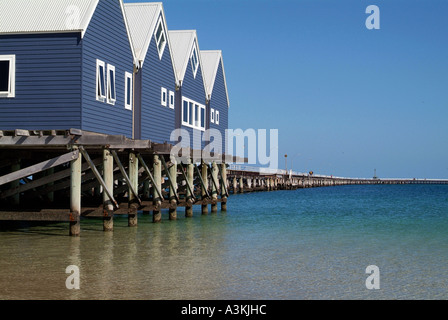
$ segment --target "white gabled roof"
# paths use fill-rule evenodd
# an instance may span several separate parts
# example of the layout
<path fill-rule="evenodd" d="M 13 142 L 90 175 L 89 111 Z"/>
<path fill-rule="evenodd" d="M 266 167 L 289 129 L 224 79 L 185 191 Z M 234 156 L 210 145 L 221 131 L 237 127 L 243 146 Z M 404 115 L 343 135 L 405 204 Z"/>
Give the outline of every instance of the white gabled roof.
<path fill-rule="evenodd" d="M 83 37 L 88 27 L 100 0 L 0 0 L 0 34 L 18 34 L 43 33 L 81 32 L 81 37 Z M 123 17 L 129 40 L 132 53 L 135 61 L 135 54 L 126 17 L 122 0 L 115 0 L 119 2 Z"/>
<path fill-rule="evenodd" d="M 0 34 L 44 33 L 81 31 L 83 35 L 88 26 L 98 4 L 99 0 L 0 0 Z"/>
<path fill-rule="evenodd" d="M 205 78 L 204 79 L 206 84 L 208 99 L 211 99 L 219 65 L 221 64 L 223 72 L 224 82 L 227 99 L 228 106 L 230 105 L 225 74 L 223 59 L 221 50 L 202 50 L 200 52 L 202 63 L 203 70 Z"/>
<path fill-rule="evenodd" d="M 150 3 L 128 3 L 124 4 L 125 15 L 129 26 L 130 34 L 136 55 L 141 68 L 145 60 L 150 44 L 155 32 L 160 14 L 162 14 L 163 21 L 169 49 L 171 54 L 172 63 L 174 69 L 174 64 L 173 55 L 170 42 L 163 5 L 161 2 L 152 2 Z"/>
<path fill-rule="evenodd" d="M 182 82 L 184 78 L 192 52 L 194 46 L 195 46 L 198 54 L 199 63 L 201 70 L 204 86 L 205 93 L 207 90 L 205 80 L 206 82 L 200 53 L 196 30 L 178 30 L 174 31 L 170 30 L 172 31 L 168 31 L 173 54 L 174 58 L 175 68 L 177 73 L 177 77 L 178 81 Z"/>

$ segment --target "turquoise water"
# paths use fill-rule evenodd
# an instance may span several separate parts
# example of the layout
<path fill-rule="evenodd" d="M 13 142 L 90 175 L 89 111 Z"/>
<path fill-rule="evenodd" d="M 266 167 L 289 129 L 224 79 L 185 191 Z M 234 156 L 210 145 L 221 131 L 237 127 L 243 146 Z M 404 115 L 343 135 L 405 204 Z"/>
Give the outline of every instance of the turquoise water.
<path fill-rule="evenodd" d="M 228 212 L 201 216 L 199 208 L 195 208 L 194 217 L 188 220 L 180 209 L 177 221 L 168 221 L 168 213 L 163 213 L 163 223 L 153 225 L 151 216 L 139 214 L 139 227 L 127 228 L 127 217 L 116 218 L 113 233 L 103 233 L 101 220 L 82 220 L 80 238 L 68 237 L 68 224 L 55 224 L 43 226 L 30 226 L 0 231 L 0 299 L 219 299 L 416 299 L 448 299 L 448 185 L 383 185 L 378 186 L 345 186 L 233 195 L 229 199 Z M 80 270 L 80 290 L 68 290 L 65 285 L 66 278 L 65 267 L 76 264 Z M 380 270 L 380 290 L 366 289 L 366 268 L 375 264 Z"/>

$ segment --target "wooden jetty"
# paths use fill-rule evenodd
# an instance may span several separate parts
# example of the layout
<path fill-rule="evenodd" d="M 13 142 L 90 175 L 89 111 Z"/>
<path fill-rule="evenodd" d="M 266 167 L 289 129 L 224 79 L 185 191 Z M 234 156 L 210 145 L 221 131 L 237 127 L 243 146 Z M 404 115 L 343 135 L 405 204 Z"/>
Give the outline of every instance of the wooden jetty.
<path fill-rule="evenodd" d="M 218 211 L 218 204 L 225 212 L 229 195 L 243 192 L 264 191 L 358 184 L 448 184 L 448 180 L 392 179 L 358 179 L 294 173 L 281 170 L 265 170 L 245 167 L 232 164 L 242 159 L 220 155 L 207 156 L 201 151 L 187 149 L 187 157 L 180 158 L 172 156 L 173 146 L 166 143 L 160 144 L 145 140 L 134 140 L 121 136 L 101 134 L 74 129 L 66 130 L 18 130 L 0 131 L 0 221 L 33 221 L 68 222 L 70 235 L 79 236 L 81 218 L 102 218 L 105 231 L 113 230 L 113 219 L 115 215 L 127 215 L 129 227 L 137 226 L 137 212 L 152 213 L 153 222 L 161 222 L 161 209 L 169 210 L 169 220 L 176 220 L 178 208 L 184 208 L 186 217 L 193 217 L 193 206 L 200 205 L 202 214 Z"/>
<path fill-rule="evenodd" d="M 161 209 L 169 209 L 169 219 L 176 220 L 178 208 L 184 207 L 186 216 L 192 217 L 194 205 L 201 205 L 203 214 L 208 214 L 209 204 L 212 212 L 218 212 L 218 203 L 224 211 L 229 193 L 227 189 L 227 166 L 228 157 L 214 155 L 207 157 L 201 152 L 187 150 L 188 157 L 183 157 L 181 162 L 171 155 L 173 146 L 169 144 L 159 144 L 146 140 L 133 140 L 125 137 L 87 132 L 76 129 L 44 131 L 24 130 L 0 131 L 0 221 L 65 221 L 70 223 L 70 235 L 79 236 L 81 218 L 102 218 L 105 231 L 113 230 L 113 215 L 128 215 L 129 226 L 137 226 L 137 212 L 153 212 L 153 222 L 161 222 Z"/>

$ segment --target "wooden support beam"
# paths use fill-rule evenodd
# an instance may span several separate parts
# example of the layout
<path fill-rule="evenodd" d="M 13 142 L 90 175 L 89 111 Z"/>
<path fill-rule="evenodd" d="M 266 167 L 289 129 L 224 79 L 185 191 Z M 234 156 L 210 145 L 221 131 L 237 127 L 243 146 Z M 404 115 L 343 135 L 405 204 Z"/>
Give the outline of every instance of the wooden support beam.
<path fill-rule="evenodd" d="M 71 161 L 70 166 L 71 177 L 70 180 L 70 221 L 69 232 L 71 236 L 80 236 L 80 225 L 81 203 L 81 184 L 82 162 L 82 157 L 80 153 L 77 158 Z"/>
<path fill-rule="evenodd" d="M 193 205 L 195 201 L 192 199 L 195 199 L 194 188 L 194 184 L 193 186 L 194 180 L 194 166 L 192 163 L 191 158 L 188 162 L 187 167 L 187 171 L 186 175 L 187 179 L 187 184 L 189 187 L 187 190 L 186 198 L 188 203 L 192 203 L 189 207 L 187 204 L 185 212 L 186 216 L 187 217 L 193 217 Z"/>
<path fill-rule="evenodd" d="M 169 199 L 170 203 L 169 214 L 169 219 L 172 220 L 176 220 L 177 218 L 177 207 L 180 201 L 177 191 L 177 161 L 175 157 L 171 155 L 170 160 L 172 164 L 172 165 L 167 172 L 169 172 L 169 176 L 168 177 L 170 180 L 171 185 L 170 190 Z"/>
<path fill-rule="evenodd" d="M 103 231 L 113 231 L 113 218 L 114 204 L 118 209 L 118 205 L 113 197 L 114 179 L 113 175 L 114 163 L 113 157 L 110 150 L 104 148 L 103 153 L 103 176 L 104 174 L 103 199 L 104 212 L 103 223 Z"/>
<path fill-rule="evenodd" d="M 141 201 L 139 197 L 137 188 L 135 188 L 127 174 L 125 169 L 122 164 L 115 150 L 110 151 L 119 169 L 122 174 L 125 181 L 129 189 L 130 194 L 132 194 L 134 200 L 135 199 L 141 205 Z M 138 165 L 136 169 L 134 166 L 133 168 L 134 172 L 133 173 L 138 175 Z M 135 161 L 137 161 L 137 165 L 138 163 L 138 159 L 134 158 L 131 162 L 131 158 L 130 161 L 130 166 Z M 136 181 L 139 179 L 135 179 Z"/>
<path fill-rule="evenodd" d="M 204 163 L 206 162 L 202 161 L 202 165 L 201 167 L 203 183 L 201 191 L 201 199 L 203 200 L 207 199 L 211 199 L 210 195 L 208 191 L 209 186 L 208 185 L 208 166 Z M 208 204 L 203 204 L 201 208 L 201 211 L 203 215 L 209 214 L 208 213 Z"/>
<path fill-rule="evenodd" d="M 54 222 L 70 222 L 71 225 L 70 230 L 70 236 L 79 236 L 79 224 L 74 224 L 73 217 L 73 213 L 66 209 L 65 210 L 55 209 L 49 209 L 47 210 L 42 210 L 34 212 L 28 211 L 0 211 L 0 221 L 31 221 Z"/>
<path fill-rule="evenodd" d="M 106 148 L 103 152 L 103 167 L 105 164 L 109 164 L 108 171 L 109 178 L 112 178 L 112 183 L 108 186 L 91 159 L 84 147 L 80 145 L 79 149 L 89 165 L 96 178 L 103 188 L 103 192 L 116 208 L 118 208 L 118 205 L 114 198 L 113 193 L 113 158 L 109 151 Z M 103 170 L 106 171 L 104 167 Z"/>
<path fill-rule="evenodd" d="M 222 198 L 221 206 L 221 210 L 223 211 L 227 211 L 227 199 L 229 196 L 228 190 L 227 187 L 227 170 L 226 163 L 222 163 L 220 167 L 221 167 L 221 188 L 222 186 L 221 195 L 221 200 Z"/>
<path fill-rule="evenodd" d="M 153 211 L 153 222 L 156 223 L 161 222 L 162 214 L 161 216 L 160 206 L 164 199 L 163 195 L 158 191 L 161 190 L 162 176 L 162 167 L 160 158 L 158 155 L 154 155 L 153 158 L 154 183 L 153 203 L 155 207 Z"/>
<path fill-rule="evenodd" d="M 150 179 L 154 189 L 155 184 L 155 179 L 146 163 L 140 154 L 137 154 L 138 159 L 140 163 L 144 169 Z M 155 188 L 155 190 L 157 194 L 157 196 L 163 199 L 163 196 L 160 188 Z"/>
<path fill-rule="evenodd" d="M 218 207 L 217 202 L 219 190 L 219 185 L 217 181 L 218 179 L 218 167 L 215 161 L 214 163 L 213 161 L 212 166 L 211 175 L 213 183 L 212 188 L 212 197 L 211 212 L 214 213 L 218 211 Z"/>
<path fill-rule="evenodd" d="M 180 202 L 177 192 L 177 185 L 176 187 L 177 182 L 176 177 L 177 179 L 177 170 L 176 161 L 174 157 L 173 158 L 169 160 L 174 163 L 173 164 L 171 168 L 168 168 L 168 167 L 165 160 L 163 156 L 161 156 L 160 159 L 165 170 L 166 176 L 167 176 L 170 187 L 170 200 L 173 196 L 177 202 Z M 169 170 L 174 167 L 176 170 Z M 172 174 L 175 173 L 174 177 Z"/>
<path fill-rule="evenodd" d="M 184 170 L 183 164 L 182 161 L 180 165 L 181 167 L 181 172 L 183 177 L 186 182 L 186 186 L 191 198 L 192 203 L 193 203 L 197 200 L 196 199 L 194 195 L 194 188 L 192 184 L 191 185 Z"/>
<path fill-rule="evenodd" d="M 49 160 L 47 160 L 37 164 L 0 177 L 0 185 L 1 185 L 24 178 L 43 171 L 60 165 L 69 162 L 78 158 L 79 157 L 79 153 L 78 149 L 68 153 L 54 158 Z"/>
<path fill-rule="evenodd" d="M 139 206 L 141 206 L 141 201 L 138 196 L 139 176 L 139 165 L 137 156 L 134 152 L 130 152 L 129 155 L 129 192 L 128 190 L 129 197 L 129 201 L 128 226 L 133 227 L 137 226 L 138 222 L 138 214 L 137 216 Z"/>
<path fill-rule="evenodd" d="M 70 177 L 71 173 L 71 169 L 66 169 L 68 170 L 63 170 L 37 180 L 33 180 L 16 188 L 7 190 L 0 194 L 0 199 L 9 197 L 19 193 L 26 192 L 26 191 L 40 187 L 44 185 L 48 185 L 56 181 L 66 178 Z M 49 192 L 53 192 L 59 190 L 54 186 L 50 186 L 41 191 Z M 93 160 L 94 165 L 96 166 L 103 162 L 101 158 L 96 158 L 98 159 Z M 84 171 L 89 168 L 89 163 L 83 163 L 81 170 Z M 67 182 L 66 186 L 67 188 L 69 185 Z"/>

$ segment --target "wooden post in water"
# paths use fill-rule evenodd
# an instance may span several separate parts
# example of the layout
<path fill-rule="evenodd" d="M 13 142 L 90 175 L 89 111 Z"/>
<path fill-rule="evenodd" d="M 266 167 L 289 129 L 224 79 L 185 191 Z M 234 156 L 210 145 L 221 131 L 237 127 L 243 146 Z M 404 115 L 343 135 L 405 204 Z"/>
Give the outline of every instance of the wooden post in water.
<path fill-rule="evenodd" d="M 193 207 L 192 203 L 194 195 L 187 186 L 186 194 L 187 204 L 185 208 L 185 213 L 186 217 L 193 217 Z M 192 187 L 193 187 L 194 179 L 194 166 L 191 159 L 188 160 L 186 175 L 187 179 L 186 183 Z"/>
<path fill-rule="evenodd" d="M 240 188 L 239 192 L 242 193 L 244 192 L 244 185 L 243 178 L 241 175 L 239 183 L 240 187 Z"/>
<path fill-rule="evenodd" d="M 223 162 L 221 165 L 222 184 L 221 187 L 221 199 L 222 197 L 221 206 L 221 211 L 227 211 L 227 168 L 226 163 Z"/>
<path fill-rule="evenodd" d="M 129 152 L 129 176 L 130 182 L 134 190 L 138 193 L 138 187 L 139 185 L 138 180 L 139 164 L 137 156 L 134 152 Z M 139 205 L 137 200 L 131 188 L 130 187 L 128 191 L 129 199 L 129 203 L 128 226 L 133 227 L 137 226 L 138 222 L 138 218 L 137 214 Z"/>
<path fill-rule="evenodd" d="M 211 171 L 212 176 L 212 180 L 216 181 L 212 183 L 212 198 L 211 211 L 212 213 L 216 213 L 218 210 L 218 206 L 217 202 L 218 196 L 218 190 L 216 185 L 215 187 L 215 182 L 218 183 L 218 173 L 219 171 L 217 165 L 215 161 L 213 161 L 212 164 L 212 173 Z"/>
<path fill-rule="evenodd" d="M 208 167 L 204 161 L 202 163 L 201 173 L 204 183 L 204 185 L 201 192 L 202 200 L 205 200 L 206 198 L 208 187 Z M 206 204 L 202 204 L 201 209 L 203 215 L 207 215 L 208 213 L 208 205 Z"/>
<path fill-rule="evenodd" d="M 233 194 L 236 194 L 237 192 L 237 180 L 236 176 L 234 176 L 233 181 Z"/>
<path fill-rule="evenodd" d="M 169 213 L 169 220 L 176 220 L 177 218 L 177 203 L 175 195 L 177 192 L 177 161 L 175 157 L 171 155 L 170 160 L 172 166 L 169 169 L 169 173 L 175 187 L 170 186 L 169 191 L 170 204 Z"/>
<path fill-rule="evenodd" d="M 103 168 L 104 182 L 106 187 L 110 192 L 113 196 L 114 182 L 114 177 L 113 173 L 114 169 L 114 162 L 113 157 L 109 149 L 103 149 Z M 113 211 L 114 209 L 112 201 L 103 189 L 103 210 L 104 214 L 103 219 L 103 231 L 113 231 Z"/>
<path fill-rule="evenodd" d="M 161 161 L 158 155 L 154 155 L 153 158 L 153 171 L 154 185 L 152 189 L 153 189 L 153 203 L 156 207 L 156 208 L 153 212 L 153 222 L 156 223 L 161 222 L 162 218 L 161 210 L 160 207 L 163 200 L 164 199 L 161 199 L 157 191 L 158 190 L 162 190 L 162 166 Z"/>
<path fill-rule="evenodd" d="M 69 232 L 70 236 L 80 236 L 80 224 L 81 202 L 81 184 L 82 182 L 81 177 L 82 159 L 82 155 L 83 154 L 79 153 L 78 158 L 70 162 L 70 219 Z"/>

